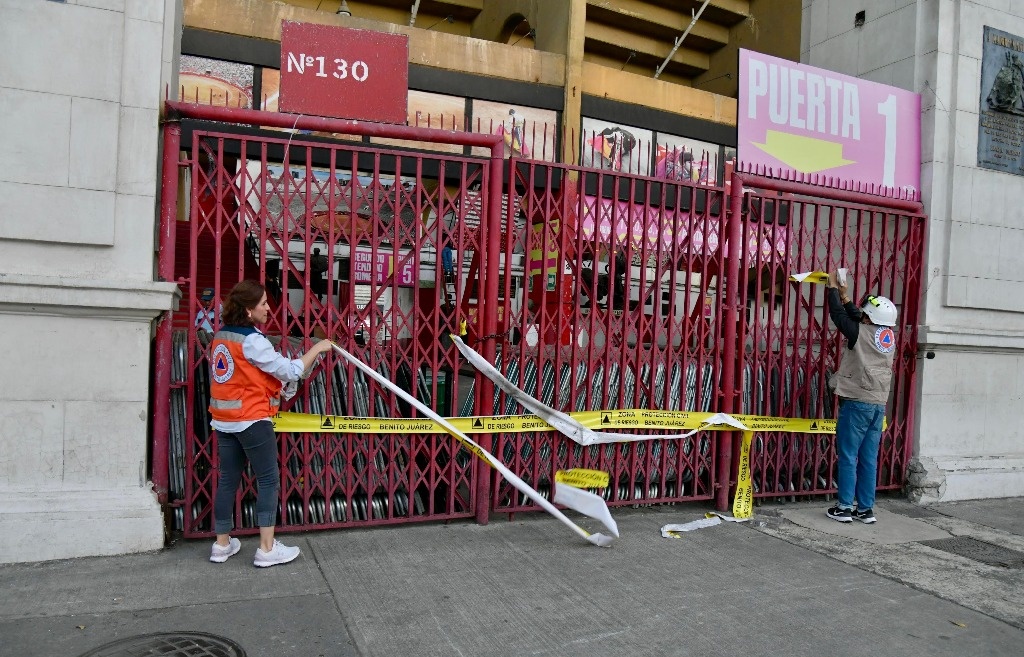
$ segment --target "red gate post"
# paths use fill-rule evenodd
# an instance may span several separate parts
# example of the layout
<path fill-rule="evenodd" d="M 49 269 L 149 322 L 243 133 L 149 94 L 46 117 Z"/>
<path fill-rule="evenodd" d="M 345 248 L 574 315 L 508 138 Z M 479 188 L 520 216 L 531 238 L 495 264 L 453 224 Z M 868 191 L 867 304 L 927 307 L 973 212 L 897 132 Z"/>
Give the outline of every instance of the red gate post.
<path fill-rule="evenodd" d="M 154 419 L 152 425 L 152 465 L 151 480 L 161 506 L 167 503 L 169 483 L 169 453 L 170 385 L 172 362 L 172 311 L 165 312 L 157 325 L 155 347 Z M 181 127 L 177 117 L 163 121 L 163 144 L 161 180 L 161 202 L 159 243 L 158 276 L 162 281 L 172 281 L 174 274 L 176 214 L 178 187 L 178 164 L 180 147 Z"/>
<path fill-rule="evenodd" d="M 504 151 L 504 140 L 491 145 L 486 216 L 486 244 L 481 246 L 485 249 L 484 268 L 484 284 L 477 317 L 482 317 L 483 325 L 481 329 L 483 336 L 494 336 L 497 328 L 500 247 Z M 490 465 L 478 459 L 477 470 L 476 520 L 480 524 L 488 524 L 492 481 Z M 493 398 L 493 382 L 478 374 L 477 379 L 480 384 L 480 398 L 487 400 Z M 482 354 L 488 362 L 495 362 L 496 350 L 494 337 L 488 337 L 482 346 Z M 493 434 L 483 434 L 478 437 L 480 446 L 489 452 L 493 451 Z M 513 188 L 510 183 L 508 207 L 511 213 L 513 205 L 511 198 Z"/>
<path fill-rule="evenodd" d="M 744 191 L 743 181 L 739 174 L 732 173 L 729 197 L 729 210 L 726 217 L 728 241 L 728 252 L 726 256 L 726 276 L 723 308 L 724 314 L 721 331 L 723 341 L 722 362 L 722 399 L 721 412 L 731 414 L 735 412 L 735 402 L 739 392 L 736 388 L 736 373 L 739 366 L 737 352 L 738 330 L 740 319 L 741 296 L 739 286 L 739 278 L 743 231 L 742 202 Z M 724 511 L 728 510 L 732 476 L 732 461 L 734 432 L 716 432 L 718 441 L 715 504 L 717 510 Z"/>

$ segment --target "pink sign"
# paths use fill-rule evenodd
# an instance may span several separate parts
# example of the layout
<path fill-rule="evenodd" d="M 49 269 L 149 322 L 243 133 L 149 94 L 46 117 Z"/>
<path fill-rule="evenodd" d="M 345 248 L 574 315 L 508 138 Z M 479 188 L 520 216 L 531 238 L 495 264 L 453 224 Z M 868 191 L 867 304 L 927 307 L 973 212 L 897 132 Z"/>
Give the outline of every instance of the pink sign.
<path fill-rule="evenodd" d="M 742 49 L 740 53 L 738 119 L 738 159 L 745 168 L 762 167 L 898 189 L 917 195 L 920 185 L 920 122 L 921 99 L 919 94 Z"/>
<path fill-rule="evenodd" d="M 353 253 L 352 264 L 355 282 L 365 284 L 373 282 L 375 284 L 387 284 L 393 273 L 395 277 L 395 285 L 402 287 L 415 287 L 415 280 L 414 261 L 411 255 L 405 259 L 400 269 L 396 273 L 394 263 L 394 254 L 378 251 L 375 259 L 371 250 L 358 249 Z"/>

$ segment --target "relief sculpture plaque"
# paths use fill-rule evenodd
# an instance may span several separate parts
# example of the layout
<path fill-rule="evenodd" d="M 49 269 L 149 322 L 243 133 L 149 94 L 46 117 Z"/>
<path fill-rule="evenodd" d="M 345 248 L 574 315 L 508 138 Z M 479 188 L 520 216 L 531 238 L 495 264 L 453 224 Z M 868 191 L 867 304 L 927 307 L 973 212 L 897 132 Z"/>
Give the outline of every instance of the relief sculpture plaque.
<path fill-rule="evenodd" d="M 1024 176 L 1024 90 L 1024 38 L 986 26 L 984 32 L 979 117 L 978 166 Z"/>

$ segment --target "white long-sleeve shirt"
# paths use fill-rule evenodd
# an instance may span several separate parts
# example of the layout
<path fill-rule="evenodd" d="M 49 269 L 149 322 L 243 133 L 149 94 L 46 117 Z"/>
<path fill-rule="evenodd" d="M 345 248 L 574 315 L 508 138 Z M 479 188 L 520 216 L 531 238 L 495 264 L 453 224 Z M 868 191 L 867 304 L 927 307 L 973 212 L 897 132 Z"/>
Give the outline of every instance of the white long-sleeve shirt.
<path fill-rule="evenodd" d="M 294 396 L 297 389 L 297 382 L 303 373 L 304 369 L 302 361 L 298 359 L 288 359 L 280 354 L 263 334 L 257 331 L 246 337 L 242 344 L 243 355 L 249 363 L 286 384 L 282 389 L 282 397 L 286 400 Z M 211 425 L 213 429 L 226 433 L 238 433 L 248 428 L 256 422 L 264 420 L 270 417 L 253 420 L 234 422 L 227 422 L 212 420 Z"/>

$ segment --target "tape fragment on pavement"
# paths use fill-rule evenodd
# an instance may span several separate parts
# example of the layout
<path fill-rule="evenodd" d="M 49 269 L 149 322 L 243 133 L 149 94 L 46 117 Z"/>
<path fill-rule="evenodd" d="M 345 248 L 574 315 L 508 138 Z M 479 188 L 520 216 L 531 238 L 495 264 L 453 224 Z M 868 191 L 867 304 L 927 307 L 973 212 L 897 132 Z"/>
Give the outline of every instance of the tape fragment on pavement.
<path fill-rule="evenodd" d="M 681 533 L 718 525 L 723 522 L 746 522 L 749 518 L 738 518 L 715 512 L 707 512 L 704 518 L 681 524 L 668 524 L 661 527 L 661 533 L 663 538 L 680 538 Z"/>
<path fill-rule="evenodd" d="M 508 395 L 526 409 L 575 442 L 585 446 L 589 445 L 662 439 L 682 439 L 694 435 L 709 425 L 727 425 L 746 432 L 749 428 L 728 414 L 717 413 L 708 418 L 703 425 L 685 434 L 657 435 L 642 435 L 607 432 L 597 432 L 585 426 L 569 415 L 547 405 L 526 393 L 506 378 L 481 355 L 463 342 L 459 337 L 453 334 L 451 338 L 464 357 L 477 369 Z"/>
<path fill-rule="evenodd" d="M 602 547 L 608 546 L 619 536 L 617 525 L 612 517 L 604 499 L 583 490 L 556 491 L 556 501 L 560 491 L 562 502 L 555 501 L 600 521 L 613 536 L 588 532 L 573 522 L 558 509 L 488 452 L 420 401 L 384 377 L 379 372 L 337 345 L 331 345 L 338 353 L 378 383 L 412 405 L 421 413 L 443 426 L 450 435 L 456 439 L 465 447 L 497 471 L 514 487 L 589 542 Z"/>
<path fill-rule="evenodd" d="M 686 523 L 680 524 L 668 524 L 661 527 L 661 534 L 663 538 L 679 538 L 681 533 L 718 525 L 722 523 L 722 519 L 717 516 L 703 518 Z"/>

